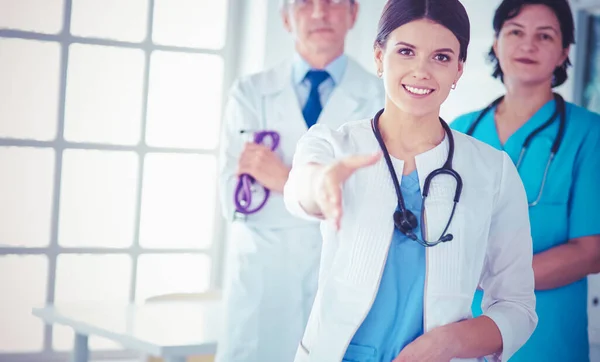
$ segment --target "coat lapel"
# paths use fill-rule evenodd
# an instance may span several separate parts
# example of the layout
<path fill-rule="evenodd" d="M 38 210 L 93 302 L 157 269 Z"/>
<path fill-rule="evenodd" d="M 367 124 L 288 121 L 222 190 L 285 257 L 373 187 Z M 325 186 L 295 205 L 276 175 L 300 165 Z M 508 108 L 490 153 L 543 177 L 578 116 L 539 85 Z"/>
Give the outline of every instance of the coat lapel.
<path fill-rule="evenodd" d="M 306 131 L 306 126 L 291 79 L 292 69 L 292 61 L 283 63 L 279 66 L 271 79 L 269 79 L 269 83 L 264 85 L 265 110 L 266 128 L 274 129 L 278 128 L 278 123 L 285 123 L 286 128 L 291 127 L 298 130 Z"/>
<path fill-rule="evenodd" d="M 340 124 L 340 122 L 355 120 L 352 117 L 360 107 L 364 100 L 356 97 L 348 92 L 348 90 L 341 88 L 336 88 L 332 93 L 330 97 L 322 111 L 318 120 L 318 123 L 333 125 Z"/>
<path fill-rule="evenodd" d="M 453 276 L 460 275 L 463 253 L 461 252 L 463 242 L 461 232 L 464 216 L 461 208 L 457 207 L 447 232 L 453 235 L 452 240 L 427 249 L 428 265 L 435 265 L 435 268 L 428 268 L 428 283 L 435 283 L 434 289 L 439 292 L 459 290 L 460 279 Z M 430 184 L 428 196 L 425 203 L 424 215 L 426 235 L 422 235 L 429 241 L 434 242 L 440 238 L 450 218 L 454 204 L 454 197 L 457 185 L 455 179 L 451 176 L 443 174 L 433 178 Z M 442 143 L 433 149 L 421 155 L 417 156 L 416 161 L 421 189 L 423 193 L 425 179 L 434 170 L 442 167 L 448 156 L 449 144 L 447 136 Z"/>
<path fill-rule="evenodd" d="M 358 114 L 360 110 L 366 106 L 370 99 L 363 93 L 363 85 L 361 81 L 364 81 L 365 71 L 353 61 L 349 59 L 346 70 L 340 84 L 336 85 L 332 93 L 319 118 L 318 123 L 333 124 L 340 124 L 340 122 L 358 120 L 354 115 Z M 364 118 L 364 114 L 358 117 L 359 118 Z"/>
<path fill-rule="evenodd" d="M 336 85 L 332 93 L 324 106 L 317 123 L 324 123 L 336 128 L 344 122 L 364 118 L 365 111 L 372 102 L 373 95 L 364 93 L 364 80 L 367 73 L 355 62 L 349 59 L 346 70 L 340 83 Z M 277 123 L 284 122 L 286 128 L 290 127 L 295 131 L 306 131 L 307 127 L 294 89 L 291 85 L 292 62 L 285 62 L 278 67 L 274 73 L 263 86 L 266 105 L 264 114 L 267 121 L 265 126 L 272 128 L 277 128 Z"/>
<path fill-rule="evenodd" d="M 278 92 L 268 96 L 267 100 L 269 110 L 267 114 L 272 125 L 283 122 L 285 123 L 286 127 L 292 127 L 299 130 L 301 129 L 305 132 L 307 129 L 301 110 L 299 106 L 297 97 L 293 88 L 288 86 Z"/>
<path fill-rule="evenodd" d="M 337 277 L 327 279 L 322 289 L 321 302 L 322 311 L 320 335 L 329 337 L 316 340 L 311 355 L 311 361 L 340 361 L 343 357 L 347 343 L 364 317 L 364 312 L 369 309 L 378 288 L 381 274 L 384 268 L 393 232 L 393 214 L 396 203 L 394 187 L 385 161 L 383 158 L 374 165 L 356 172 L 344 187 L 344 208 L 348 211 L 341 220 L 345 227 L 340 230 L 338 235 L 339 245 L 329 273 Z M 363 130 L 357 141 L 361 146 L 361 153 L 367 154 L 378 151 L 379 147 L 369 127 Z M 343 306 L 338 304 L 338 300 L 344 300 Z M 403 165 L 396 170 L 401 174 Z"/>

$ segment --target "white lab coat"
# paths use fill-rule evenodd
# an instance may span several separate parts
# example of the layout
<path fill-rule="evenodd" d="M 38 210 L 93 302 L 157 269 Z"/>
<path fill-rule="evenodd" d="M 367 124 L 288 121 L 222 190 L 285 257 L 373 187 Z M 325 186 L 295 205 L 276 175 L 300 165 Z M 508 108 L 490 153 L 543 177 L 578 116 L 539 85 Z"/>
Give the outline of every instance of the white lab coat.
<path fill-rule="evenodd" d="M 280 145 L 276 152 L 285 164 L 291 165 L 297 141 L 307 130 L 296 94 L 292 85 L 292 65 L 291 61 L 264 72 L 240 80 L 232 88 L 226 112 L 220 159 L 220 197 L 224 216 L 232 222 L 229 235 L 229 253 L 225 284 L 225 322 L 223 335 L 219 343 L 217 360 L 221 362 L 292 361 L 304 329 L 315 295 L 320 256 L 321 240 L 318 223 L 293 217 L 286 209 L 281 194 L 273 193 L 264 208 L 242 220 L 234 219 L 233 193 L 237 180 L 237 163 L 248 136 L 239 134 L 241 130 L 276 130 L 280 135 Z M 361 68 L 357 63 L 349 59 L 345 73 L 325 104 L 318 123 L 337 127 L 345 122 L 373 116 L 383 106 L 385 97 L 381 81 Z"/>
<path fill-rule="evenodd" d="M 424 299 L 424 330 L 429 331 L 435 327 L 472 317 L 471 304 L 476 288 L 480 285 L 485 291 L 483 312 L 497 323 L 503 339 L 502 355 L 488 357 L 490 361 L 506 361 L 526 342 L 537 324 L 532 263 L 532 247 L 526 195 L 515 167 L 506 154 L 461 133 L 453 132 L 455 143 L 453 167 L 462 177 L 463 185 L 462 194 L 449 230 L 454 240 L 426 249 L 426 279 Z M 374 165 L 356 172 L 343 186 L 343 217 L 340 230 L 336 233 L 327 222 L 322 222 L 323 244 L 321 271 L 318 291 L 305 333 L 296 355 L 296 362 L 316 361 L 323 362 L 341 361 L 348 344 L 367 314 L 375 298 L 394 229 L 392 216 L 397 204 L 396 194 L 384 158 Z M 338 158 L 353 154 L 370 154 L 378 151 L 379 147 L 368 120 L 349 123 L 336 130 L 321 126 L 312 128 L 299 142 L 291 173 L 284 191 L 286 205 L 290 211 L 299 216 L 309 218 L 300 207 L 296 196 L 298 188 L 296 172 L 298 166 L 310 162 L 327 164 Z M 434 177 L 425 206 L 426 232 L 429 240 L 437 240 L 446 225 L 452 207 L 456 183 L 451 176 Z M 439 146 L 415 158 L 421 189 L 427 174 L 445 163 L 448 153 L 447 137 Z M 402 176 L 402 161 L 396 160 L 398 178 Z"/>

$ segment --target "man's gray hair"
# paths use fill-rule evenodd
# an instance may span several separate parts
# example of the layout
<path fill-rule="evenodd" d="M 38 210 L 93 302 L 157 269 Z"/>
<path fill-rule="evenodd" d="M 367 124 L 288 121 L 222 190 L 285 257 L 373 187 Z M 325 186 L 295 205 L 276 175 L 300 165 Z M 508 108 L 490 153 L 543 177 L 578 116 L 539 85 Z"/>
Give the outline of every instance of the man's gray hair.
<path fill-rule="evenodd" d="M 280 9 L 284 9 L 289 3 L 290 5 L 291 0 L 280 0 L 279 5 L 280 3 Z M 350 0 L 348 1 L 352 4 L 356 3 L 356 0 Z"/>

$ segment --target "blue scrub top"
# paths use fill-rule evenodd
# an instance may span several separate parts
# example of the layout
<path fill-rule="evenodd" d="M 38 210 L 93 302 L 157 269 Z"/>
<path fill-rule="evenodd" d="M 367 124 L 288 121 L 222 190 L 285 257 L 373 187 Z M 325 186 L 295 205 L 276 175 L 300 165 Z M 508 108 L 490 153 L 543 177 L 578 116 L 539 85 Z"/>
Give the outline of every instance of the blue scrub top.
<path fill-rule="evenodd" d="M 396 358 L 403 348 L 423 333 L 423 305 L 425 274 L 425 248 L 415 241 L 409 239 L 395 228 L 376 298 L 367 316 L 355 334 L 343 358 L 343 362 L 389 362 Z M 402 177 L 401 188 L 406 207 L 420 219 L 422 200 L 417 171 Z M 421 238 L 420 227 L 417 235 Z"/>
<path fill-rule="evenodd" d="M 567 102 L 566 130 L 562 144 L 550 168 L 539 204 L 529 208 L 534 254 L 543 252 L 558 245 L 565 244 L 569 239 L 600 234 L 600 214 L 598 208 L 600 196 L 600 116 Z M 514 356 L 510 361 L 589 362 L 589 353 L 587 323 L 587 280 L 583 279 L 569 285 L 552 290 L 536 291 L 536 307 L 539 323 L 531 338 Z M 494 119 L 495 109 L 490 110 L 476 128 L 473 137 L 507 153 L 516 165 L 525 138 L 534 130 L 547 121 L 555 110 L 555 101 L 551 100 L 539 109 L 536 114 L 507 140 L 504 146 L 500 143 Z M 553 124 L 533 139 L 519 169 L 520 173 L 530 203 L 537 198 L 550 151 L 558 130 L 558 117 Z M 450 124 L 453 129 L 466 132 L 480 112 L 474 112 L 460 117 Z M 481 314 L 482 293 L 478 290 L 473 305 L 473 311 L 476 316 Z"/>

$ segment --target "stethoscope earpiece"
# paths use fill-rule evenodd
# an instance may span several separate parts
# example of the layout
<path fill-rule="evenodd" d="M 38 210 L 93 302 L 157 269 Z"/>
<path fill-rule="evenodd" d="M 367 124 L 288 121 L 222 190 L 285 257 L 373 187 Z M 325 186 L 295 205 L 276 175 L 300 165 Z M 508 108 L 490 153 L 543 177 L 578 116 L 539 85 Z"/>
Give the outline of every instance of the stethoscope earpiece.
<path fill-rule="evenodd" d="M 453 236 L 452 234 L 448 234 L 440 238 L 441 243 L 442 242 L 445 242 L 453 240 Z"/>

